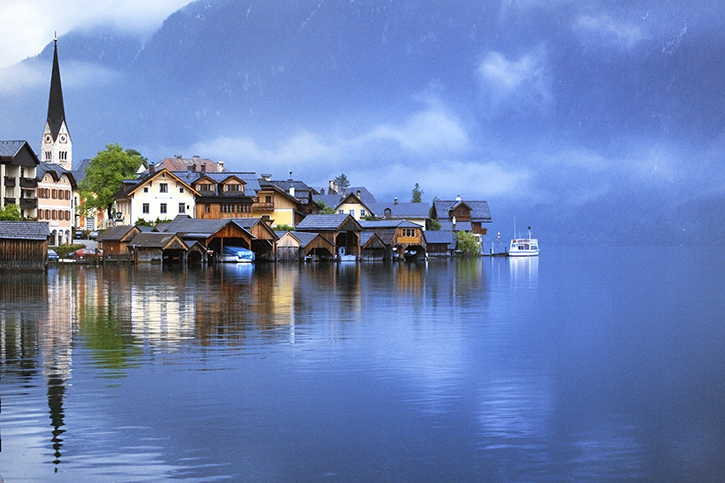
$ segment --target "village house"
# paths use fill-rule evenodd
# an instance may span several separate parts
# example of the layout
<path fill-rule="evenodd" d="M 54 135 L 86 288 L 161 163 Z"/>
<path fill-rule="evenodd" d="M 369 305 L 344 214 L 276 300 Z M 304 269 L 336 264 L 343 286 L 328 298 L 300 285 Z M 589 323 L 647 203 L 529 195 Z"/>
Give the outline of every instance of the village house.
<path fill-rule="evenodd" d="M 129 245 L 136 235 L 142 232 L 140 227 L 133 225 L 117 225 L 107 229 L 100 233 L 97 240 L 99 246 L 102 250 L 104 255 L 125 255 L 130 253 Z"/>
<path fill-rule="evenodd" d="M 425 231 L 429 226 L 431 204 L 427 203 L 399 202 L 396 197 L 392 203 L 385 203 L 381 202 L 371 203 L 370 206 L 377 218 L 385 220 L 406 220 L 421 226 Z"/>
<path fill-rule="evenodd" d="M 158 220 L 169 220 L 179 215 L 190 215 L 194 213 L 195 197 L 199 193 L 188 183 L 167 169 L 156 171 L 152 163 L 147 173 L 138 179 L 124 181 L 124 187 L 116 197 L 115 206 L 116 212 L 120 214 L 116 221 L 126 224 L 135 224 L 142 219 L 148 222 Z"/>
<path fill-rule="evenodd" d="M 330 181 L 327 194 L 322 193 L 318 195 L 313 195 L 313 200 L 317 203 L 323 203 L 325 206 L 333 208 L 338 214 L 348 214 L 357 220 L 363 220 L 370 216 L 374 216 L 373 210 L 369 207 L 376 202 L 375 197 L 364 187 L 358 187 L 340 188 L 335 181 Z"/>
<path fill-rule="evenodd" d="M 262 174 L 259 180 L 260 186 L 263 190 L 271 186 L 275 186 L 284 192 L 297 199 L 298 203 L 295 215 L 295 225 L 305 216 L 309 214 L 315 214 L 319 213 L 319 207 L 314 201 L 313 196 L 320 194 L 304 182 L 290 178 L 286 180 L 272 180 L 270 174 Z M 285 223 L 275 223 L 276 226 Z"/>
<path fill-rule="evenodd" d="M 17 205 L 23 218 L 36 218 L 38 202 L 37 197 L 37 190 L 38 182 L 36 178 L 36 171 L 39 161 L 35 154 L 26 141 L 0 141 L 0 182 L 0 206 L 5 207 L 11 204 Z"/>
<path fill-rule="evenodd" d="M 72 239 L 75 221 L 75 194 L 77 187 L 73 174 L 59 164 L 40 162 L 37 168 L 38 192 L 38 204 L 37 217 L 39 221 L 48 221 L 50 228 L 50 245 L 68 244 L 72 243 Z"/>
<path fill-rule="evenodd" d="M 475 234 L 482 236 L 486 235 L 487 229 L 482 225 L 492 222 L 490 210 L 487 201 L 463 201 L 460 196 L 453 200 L 437 200 L 433 202 L 433 206 L 431 210 L 431 217 L 439 221 L 442 225 L 445 220 L 449 222 L 454 226 L 458 225 L 458 230 L 461 230 L 460 225 L 461 222 L 470 222 L 470 230 Z"/>
<path fill-rule="evenodd" d="M 307 203 L 304 203 L 295 196 L 295 188 L 291 186 L 287 192 L 275 184 L 263 180 L 259 184 L 260 188 L 257 192 L 257 201 L 253 206 L 253 210 L 254 216 L 269 220 L 272 226 L 288 225 L 293 226 L 302 220 L 310 210 L 306 208 Z"/>

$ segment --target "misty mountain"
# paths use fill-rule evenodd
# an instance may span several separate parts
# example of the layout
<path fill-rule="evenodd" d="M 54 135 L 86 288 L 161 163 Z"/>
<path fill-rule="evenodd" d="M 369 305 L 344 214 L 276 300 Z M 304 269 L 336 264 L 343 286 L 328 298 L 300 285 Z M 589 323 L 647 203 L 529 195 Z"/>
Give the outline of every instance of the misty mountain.
<path fill-rule="evenodd" d="M 406 198 L 414 182 L 421 182 L 426 199 L 464 197 L 490 200 L 495 230 L 509 236 L 514 214 L 540 229 L 541 238 L 563 246 L 592 236 L 605 245 L 651 245 L 696 244 L 714 232 L 722 245 L 724 229 L 717 226 L 725 183 L 722 136 L 725 117 L 725 29 L 720 28 L 718 6 L 696 2 L 682 6 L 643 1 L 623 5 L 600 2 L 518 2 L 371 0 L 332 2 L 317 0 L 283 0 L 272 2 L 209 0 L 193 2 L 169 17 L 149 39 L 101 28 L 72 32 L 58 40 L 68 123 L 73 137 L 75 158 L 91 157 L 107 143 L 117 142 L 140 150 L 151 159 L 180 154 L 219 157 L 232 169 L 288 173 L 318 185 L 344 171 L 358 184 L 367 184 L 379 199 Z M 52 42 L 41 53 L 4 72 L 21 87 L 0 89 L 0 123 L 9 138 L 27 138 L 34 147 L 45 120 Z"/>

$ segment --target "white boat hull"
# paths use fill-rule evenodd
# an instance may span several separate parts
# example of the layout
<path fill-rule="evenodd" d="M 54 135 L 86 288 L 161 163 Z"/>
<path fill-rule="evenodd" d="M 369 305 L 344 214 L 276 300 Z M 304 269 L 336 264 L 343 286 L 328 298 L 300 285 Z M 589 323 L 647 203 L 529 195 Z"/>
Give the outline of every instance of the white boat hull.
<path fill-rule="evenodd" d="M 524 257 L 539 256 L 539 247 L 537 239 L 525 238 L 527 239 L 512 239 L 509 248 L 508 255 L 511 257 Z"/>

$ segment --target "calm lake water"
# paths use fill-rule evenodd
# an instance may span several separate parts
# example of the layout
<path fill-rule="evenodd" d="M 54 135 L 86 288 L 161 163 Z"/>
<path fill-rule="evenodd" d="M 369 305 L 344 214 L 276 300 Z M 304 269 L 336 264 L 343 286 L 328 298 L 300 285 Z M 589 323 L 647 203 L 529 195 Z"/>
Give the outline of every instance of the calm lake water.
<path fill-rule="evenodd" d="M 6 482 L 148 482 L 169 480 L 271 482 L 364 481 L 416 482 L 463 481 L 519 482 L 606 481 L 689 482 L 725 481 L 725 250 L 688 249 L 604 250 L 545 250 L 538 259 L 485 258 L 467 261 L 433 261 L 417 265 L 366 264 L 226 266 L 182 270 L 157 267 L 53 267 L 45 274 L 0 274 L 0 323 L 2 346 L 0 474 Z"/>

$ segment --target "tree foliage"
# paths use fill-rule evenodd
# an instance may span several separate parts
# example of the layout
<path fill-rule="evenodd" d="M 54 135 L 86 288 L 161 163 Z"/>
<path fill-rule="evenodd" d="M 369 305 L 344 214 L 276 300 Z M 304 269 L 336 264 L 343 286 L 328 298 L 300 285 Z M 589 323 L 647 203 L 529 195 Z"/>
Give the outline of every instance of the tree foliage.
<path fill-rule="evenodd" d="M 320 214 L 335 214 L 336 212 L 335 208 L 331 206 L 329 206 L 322 200 L 317 200 L 316 203 L 320 210 Z"/>
<path fill-rule="evenodd" d="M 428 230 L 429 229 L 431 231 L 438 231 L 441 229 L 441 225 L 439 221 L 435 219 L 430 219 L 429 226 Z"/>
<path fill-rule="evenodd" d="M 137 169 L 147 161 L 139 152 L 131 149 L 124 151 L 120 144 L 108 144 L 104 150 L 98 152 L 86 168 L 84 177 L 79 186 L 82 201 L 79 211 L 87 213 L 94 209 L 106 211 L 110 220 L 112 206 L 117 192 L 122 188 L 124 179 L 135 179 Z"/>
<path fill-rule="evenodd" d="M 412 191 L 412 197 L 411 202 L 414 203 L 420 203 L 422 200 L 423 191 L 420 187 L 418 183 L 416 183 L 415 186 Z"/>
<path fill-rule="evenodd" d="M 477 238 L 472 232 L 468 231 L 458 231 L 457 234 L 457 250 L 464 256 L 477 256 L 480 251 L 480 246 Z"/>
<path fill-rule="evenodd" d="M 350 182 L 346 175 L 343 172 L 342 174 L 335 178 L 334 180 L 340 188 L 344 189 L 349 187 L 350 186 Z"/>
<path fill-rule="evenodd" d="M 23 218 L 21 214 L 20 210 L 16 204 L 9 204 L 4 208 L 0 207 L 0 221 L 21 221 Z"/>

